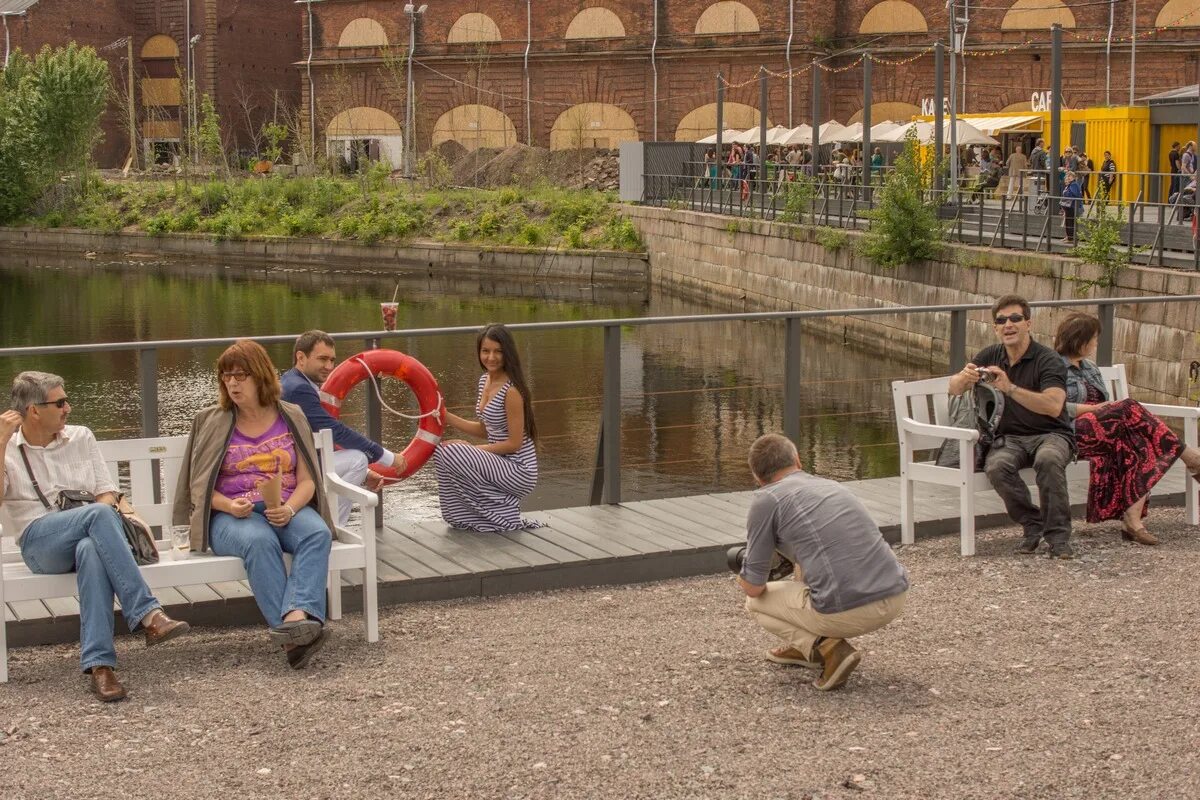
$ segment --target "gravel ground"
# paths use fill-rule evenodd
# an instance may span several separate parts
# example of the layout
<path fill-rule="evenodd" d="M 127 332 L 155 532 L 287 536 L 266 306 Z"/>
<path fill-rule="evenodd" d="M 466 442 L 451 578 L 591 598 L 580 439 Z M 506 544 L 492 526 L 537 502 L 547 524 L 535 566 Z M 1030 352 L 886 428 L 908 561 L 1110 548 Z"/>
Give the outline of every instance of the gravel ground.
<path fill-rule="evenodd" d="M 1150 526 L 1166 539 L 1159 549 L 1121 544 L 1112 525 L 1081 527 L 1074 563 L 1012 555 L 1016 531 L 983 533 L 975 559 L 960 559 L 951 536 L 902 551 L 913 582 L 905 617 L 858 643 L 868 653 L 845 691 L 821 694 L 807 685 L 811 672 L 768 664 L 760 656 L 772 642 L 745 615 L 727 575 L 652 584 L 391 608 L 382 617 L 382 642 L 367 646 L 358 618 L 346 618 L 312 669 L 292 674 L 257 629 L 202 631 L 149 652 L 129 636 L 118 645 L 131 695 L 125 703 L 103 706 L 86 694 L 72 646 L 28 648 L 12 652 L 12 683 L 0 688 L 0 798 L 412 797 L 829 798 L 1187 798 L 1200 796 L 1197 649 L 1194 642 L 1200 550 L 1196 534 L 1174 509 L 1154 512 Z"/>

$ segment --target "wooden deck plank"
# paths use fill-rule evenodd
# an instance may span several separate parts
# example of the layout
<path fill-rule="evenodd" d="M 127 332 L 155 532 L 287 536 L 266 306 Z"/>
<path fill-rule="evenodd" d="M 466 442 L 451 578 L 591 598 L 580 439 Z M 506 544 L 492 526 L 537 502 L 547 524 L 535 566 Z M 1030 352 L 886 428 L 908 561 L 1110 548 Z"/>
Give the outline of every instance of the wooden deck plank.
<path fill-rule="evenodd" d="M 670 549 L 669 544 L 665 544 L 661 541 L 650 541 L 645 537 L 635 535 L 625 532 L 619 522 L 608 517 L 596 516 L 590 507 L 557 510 L 554 520 L 568 523 L 578 528 L 593 532 L 602 538 L 630 549 L 639 554 L 661 553 Z"/>
<path fill-rule="evenodd" d="M 445 577 L 472 574 L 471 569 L 445 557 L 438 552 L 404 535 L 397 529 L 387 529 L 377 538 L 377 542 L 386 542 L 393 552 L 389 556 L 402 570 L 411 575 L 417 571 L 430 570 L 433 577 Z"/>
<path fill-rule="evenodd" d="M 550 518 L 550 528 L 537 529 L 539 535 L 550 529 L 567 539 L 577 541 L 582 545 L 609 554 L 609 558 L 641 557 L 643 551 L 605 534 L 587 527 L 586 521 L 572 518 L 569 514 L 559 514 L 570 509 L 558 509 Z"/>
<path fill-rule="evenodd" d="M 586 560 L 587 557 L 556 543 L 535 535 L 542 530 L 551 530 L 548 528 L 541 529 L 530 529 L 504 533 L 499 535 L 532 550 L 535 550 L 557 564 L 571 563 Z"/>
<path fill-rule="evenodd" d="M 660 501 L 649 501 L 647 506 L 635 508 L 640 511 L 648 508 L 652 508 L 678 516 L 676 520 L 670 522 L 674 527 L 701 538 L 714 545 L 726 545 L 730 539 L 729 530 L 734 529 L 744 532 L 746 515 L 744 511 L 728 506 L 721 508 L 718 501 L 712 501 L 715 505 L 710 507 L 707 503 L 692 502 L 697 498 L 687 498 L 688 513 L 695 512 L 695 516 L 691 517 L 678 513 L 676 504 L 664 504 Z M 737 519 L 737 523 L 730 522 L 730 512 Z M 697 521 L 704 518 L 705 522 Z"/>
<path fill-rule="evenodd" d="M 512 557 L 530 568 L 542 568 L 558 565 L 558 560 L 500 534 L 455 530 L 447 533 L 480 550 L 491 560 L 496 560 L 491 556 L 502 554 Z"/>
<path fill-rule="evenodd" d="M 155 597 L 165 606 L 187 604 L 191 602 L 174 588 L 170 587 L 164 587 L 154 590 Z"/>
<path fill-rule="evenodd" d="M 701 535 L 697 532 L 702 530 L 706 547 L 726 547 L 739 539 L 744 539 L 744 527 L 724 526 L 717 528 L 707 523 L 702 523 L 690 518 L 678 515 L 675 510 L 658 504 L 654 501 L 647 501 L 647 504 L 632 504 L 630 509 L 640 516 L 653 521 L 669 530 L 688 533 L 690 535 Z"/>
<path fill-rule="evenodd" d="M 675 512 L 684 518 L 705 526 L 712 530 L 721 530 L 725 527 L 731 527 L 737 529 L 745 529 L 746 514 L 733 509 L 726 510 L 722 508 L 702 506 L 692 502 L 690 498 L 665 498 L 647 502 L 661 508 Z"/>
<path fill-rule="evenodd" d="M 224 581 L 207 584 L 208 586 L 222 598 L 227 600 L 253 596 L 253 593 L 248 584 L 242 581 Z"/>
<path fill-rule="evenodd" d="M 43 601 L 55 618 L 79 616 L 79 604 L 77 598 L 73 597 L 55 598 L 47 599 Z"/>
<path fill-rule="evenodd" d="M 19 620 L 23 621 L 36 620 L 50 620 L 54 617 L 42 601 L 36 600 L 26 600 L 24 601 L 13 601 L 9 604 Z"/>
<path fill-rule="evenodd" d="M 520 559 L 498 548 L 490 547 L 486 539 L 476 532 L 455 530 L 441 523 L 431 522 L 420 522 L 407 534 L 431 549 L 436 549 L 451 560 L 462 564 L 481 574 L 491 571 L 501 571 L 509 569 L 524 569 L 530 566 Z"/>
<path fill-rule="evenodd" d="M 532 540 L 540 541 L 550 546 L 559 548 L 576 556 L 580 559 L 592 561 L 606 561 L 615 558 L 612 554 L 579 539 L 573 538 L 562 530 L 560 526 L 551 525 L 544 527 L 521 532 Z"/>
<path fill-rule="evenodd" d="M 423 528 L 419 525 L 412 525 L 403 530 L 395 530 L 396 534 L 436 556 L 436 559 L 418 559 L 444 574 L 490 574 L 500 571 L 500 567 L 457 542 L 451 540 L 440 533 L 435 533 Z"/>
<path fill-rule="evenodd" d="M 612 517 L 628 530 L 645 531 L 649 535 L 656 537 L 666 536 L 681 542 L 690 549 L 701 550 L 722 545 L 724 540 L 720 535 L 706 530 L 701 526 L 691 525 L 686 522 L 681 523 L 665 516 L 661 518 L 641 512 L 644 506 L 636 503 L 618 508 L 610 506 L 597 506 L 595 513 Z M 671 550 L 679 549 L 679 545 L 670 545 Z"/>
<path fill-rule="evenodd" d="M 596 506 L 580 511 L 581 515 L 592 521 L 591 524 L 609 524 L 620 530 L 623 535 L 634 537 L 657 548 L 656 552 L 692 552 L 713 546 L 711 542 L 706 539 L 685 532 L 674 526 L 665 525 L 644 515 L 637 514 L 628 508 L 614 509 L 607 507 Z"/>
<path fill-rule="evenodd" d="M 394 580 L 406 579 L 413 580 L 428 579 L 440 577 L 444 574 L 414 558 L 396 545 L 394 533 L 377 535 L 376 547 L 378 568 L 386 567 L 400 576 Z M 385 582 L 382 572 L 380 572 L 380 581 Z"/>
<path fill-rule="evenodd" d="M 194 604 L 197 603 L 219 601 L 223 599 L 219 594 L 206 584 L 194 584 L 192 585 L 177 587 L 180 593 L 190 602 Z"/>

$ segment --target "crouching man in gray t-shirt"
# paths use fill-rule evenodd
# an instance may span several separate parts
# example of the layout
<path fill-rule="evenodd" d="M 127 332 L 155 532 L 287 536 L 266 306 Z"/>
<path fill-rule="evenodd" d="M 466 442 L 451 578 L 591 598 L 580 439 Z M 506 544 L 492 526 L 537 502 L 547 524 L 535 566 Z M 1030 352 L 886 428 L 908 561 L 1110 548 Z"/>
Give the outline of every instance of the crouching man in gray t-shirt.
<path fill-rule="evenodd" d="M 786 643 L 767 653 L 772 662 L 823 670 L 813 685 L 821 691 L 842 687 L 862 656 L 846 639 L 880 629 L 899 616 L 905 605 L 908 577 L 862 503 L 840 484 L 804 473 L 793 442 L 775 433 L 760 437 L 750 448 L 749 465 L 758 486 L 747 520 L 748 542 L 743 568 L 737 580 L 747 597 L 746 608 L 759 625 Z M 775 549 L 795 563 L 793 580 L 766 582 Z"/>

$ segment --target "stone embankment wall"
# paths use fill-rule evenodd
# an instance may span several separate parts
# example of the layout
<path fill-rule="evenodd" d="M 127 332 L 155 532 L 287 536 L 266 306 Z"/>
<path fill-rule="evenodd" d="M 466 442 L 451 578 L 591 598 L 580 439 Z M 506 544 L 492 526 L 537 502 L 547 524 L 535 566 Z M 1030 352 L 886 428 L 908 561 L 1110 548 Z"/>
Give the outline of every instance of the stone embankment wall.
<path fill-rule="evenodd" d="M 634 221 L 647 245 L 653 286 L 697 301 L 739 311 L 841 309 L 988 303 L 1004 293 L 1019 293 L 1031 300 L 1062 300 L 1101 297 L 1200 294 L 1200 274 L 1164 269 L 1133 267 L 1123 270 L 1112 288 L 1100 288 L 1086 283 L 1100 279 L 1100 269 L 1069 258 L 954 245 L 947 248 L 945 259 L 896 268 L 883 268 L 856 254 L 857 233 L 849 231 L 847 245 L 832 251 L 816 241 L 817 231 L 805 227 L 660 208 L 629 206 L 623 212 Z M 1145 401 L 1194 404 L 1200 387 L 1190 378 L 1192 360 L 1200 360 L 1200 310 L 1197 303 L 1182 302 L 1118 307 L 1113 361 L 1126 364 L 1134 396 Z M 949 312 L 830 318 L 807 323 L 886 358 L 899 358 L 936 369 L 946 368 L 951 318 Z M 986 310 L 969 313 L 968 356 L 996 340 Z M 1048 345 L 1065 310 L 1034 312 L 1036 339 Z"/>
<path fill-rule="evenodd" d="M 505 247 L 482 247 L 431 242 L 369 244 L 316 239 L 261 237 L 216 242 L 211 236 L 188 234 L 154 237 L 141 233 L 106 234 L 63 229 L 0 228 L 0 249 L 79 256 L 86 253 L 155 255 L 174 259 L 277 267 L 320 266 L 404 272 L 426 272 L 435 277 L 502 277 L 507 280 L 522 279 L 620 285 L 648 289 L 649 271 L 646 255 L 611 251 L 566 251 Z"/>

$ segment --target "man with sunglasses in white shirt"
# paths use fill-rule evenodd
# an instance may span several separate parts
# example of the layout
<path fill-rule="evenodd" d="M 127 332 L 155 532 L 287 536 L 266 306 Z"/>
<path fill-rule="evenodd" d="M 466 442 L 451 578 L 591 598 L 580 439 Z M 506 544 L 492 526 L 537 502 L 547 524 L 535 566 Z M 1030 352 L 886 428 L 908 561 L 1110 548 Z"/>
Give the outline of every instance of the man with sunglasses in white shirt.
<path fill-rule="evenodd" d="M 5 536 L 17 536 L 23 560 L 32 572 L 39 574 L 77 573 L 81 631 L 81 667 L 90 677 L 91 690 L 103 703 L 123 699 L 127 692 L 115 674 L 113 597 L 115 593 L 131 632 L 142 628 L 147 646 L 159 644 L 188 631 L 188 623 L 170 619 L 148 589 L 133 556 L 116 509 L 117 490 L 91 429 L 66 424 L 71 408 L 61 377 L 44 372 L 26 371 L 13 380 L 11 408 L 0 414 L 0 446 L 5 452 L 0 468 L 0 518 Z M 59 496 L 67 490 L 91 492 L 97 501 L 60 511 Z"/>
<path fill-rule="evenodd" d="M 1075 448 L 1074 430 L 1066 410 L 1066 368 L 1063 360 L 1055 351 L 1032 340 L 1030 306 L 1023 297 L 1008 294 L 994 302 L 991 313 L 999 343 L 983 349 L 960 372 L 950 377 L 949 394 L 957 396 L 971 390 L 983 379 L 1004 396 L 1004 404 L 995 439 L 986 457 L 985 470 L 991 483 L 1004 502 L 1009 516 L 1023 527 L 1023 539 L 1016 552 L 1023 554 L 1035 554 L 1044 538 L 1052 558 L 1072 559 L 1070 503 L 1065 468 L 1073 460 Z M 1040 503 L 1033 506 L 1028 488 L 1019 474 L 1019 470 L 1030 467 L 1035 471 Z"/>

